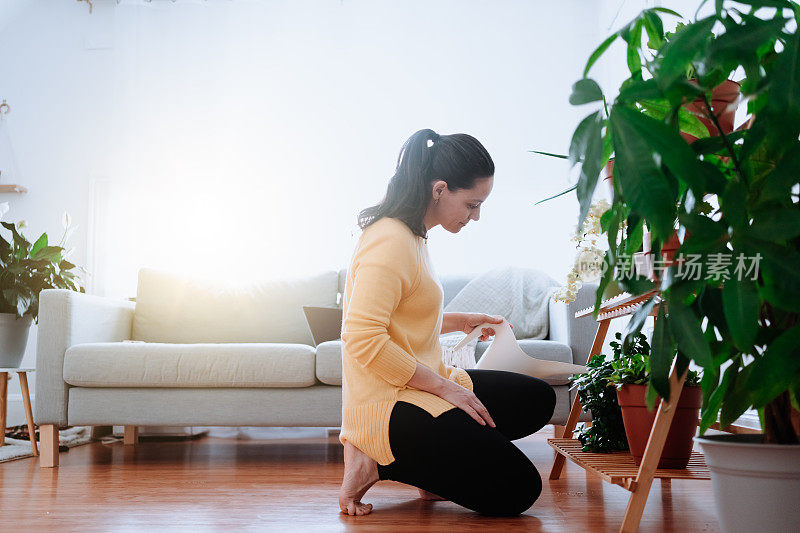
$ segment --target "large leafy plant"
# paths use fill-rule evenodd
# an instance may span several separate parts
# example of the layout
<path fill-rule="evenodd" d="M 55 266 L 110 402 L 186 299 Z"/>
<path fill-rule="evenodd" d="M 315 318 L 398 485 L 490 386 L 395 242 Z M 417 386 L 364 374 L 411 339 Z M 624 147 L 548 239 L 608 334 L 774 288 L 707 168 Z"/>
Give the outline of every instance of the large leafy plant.
<path fill-rule="evenodd" d="M 800 35 L 797 30 L 800 7 L 790 0 L 715 0 L 713 14 L 688 22 L 662 43 L 650 60 L 641 56 L 641 27 L 653 42 L 659 28 L 658 8 L 646 11 L 608 39 L 590 56 L 582 79 L 575 84 L 570 101 L 575 105 L 594 104 L 601 106 L 580 123 L 572 139 L 569 160 L 582 166 L 576 189 L 580 206 L 579 221 L 585 217 L 603 164 L 614 154 L 613 204 L 600 220 L 609 242 L 595 310 L 606 284 L 613 278 L 633 294 L 661 289 L 650 359 L 650 387 L 663 398 L 670 398 L 669 374 L 673 361 L 681 373 L 693 362 L 704 369 L 701 434 L 719 419 L 720 426 L 728 426 L 752 406 L 760 411 L 767 442 L 798 443 L 789 413 L 800 397 L 800 215 Z M 749 129 L 702 138 L 689 145 L 680 135 L 683 104 L 701 99 L 707 117 L 722 131 L 708 98 L 712 90 L 739 70 L 744 72 L 740 90 L 754 119 Z M 627 63 L 631 71 L 610 107 L 597 83 L 587 77 L 593 63 L 618 36 L 628 42 Z M 677 262 L 664 265 L 657 282 L 628 273 L 626 257 L 641 248 L 644 223 L 650 230 L 656 267 L 661 261 L 660 249 L 676 229 L 682 239 Z M 658 301 L 654 295 L 632 315 L 623 342 L 631 343 Z M 667 106 L 661 119 L 647 111 L 653 101 Z M 687 272 L 688 257 L 701 267 L 701 276 Z M 702 265 L 716 265 L 712 272 L 702 272 Z M 722 258 L 728 258 L 726 268 L 719 268 Z"/>
<path fill-rule="evenodd" d="M 64 215 L 64 234 L 58 246 L 49 245 L 47 234 L 43 233 L 32 245 L 23 234 L 22 229 L 25 225 L 23 220 L 16 224 L 4 221 L 0 223 L 11 234 L 8 240 L 0 233 L 0 313 L 13 313 L 18 317 L 31 316 L 38 324 L 39 292 L 44 289 L 61 288 L 82 292 L 86 292 L 74 270 L 86 271 L 63 258 L 65 250 L 63 246 L 71 230 L 69 215 Z M 4 202 L 0 207 L 0 218 L 8 209 L 8 205 Z"/>

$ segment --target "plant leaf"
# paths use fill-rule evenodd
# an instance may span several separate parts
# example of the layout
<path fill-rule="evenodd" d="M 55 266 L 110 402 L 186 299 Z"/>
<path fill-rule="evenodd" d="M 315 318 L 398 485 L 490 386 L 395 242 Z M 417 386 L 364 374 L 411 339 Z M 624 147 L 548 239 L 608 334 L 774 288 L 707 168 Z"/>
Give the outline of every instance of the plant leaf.
<path fill-rule="evenodd" d="M 584 78 L 588 76 L 588 72 L 592 66 L 597 60 L 608 48 L 619 35 L 618 33 L 615 33 L 602 42 L 595 50 L 590 56 L 585 67 L 583 74 Z"/>
<path fill-rule="evenodd" d="M 724 373 L 722 380 L 719 384 L 713 391 L 709 398 L 708 404 L 704 409 L 701 415 L 700 430 L 700 435 L 704 434 L 713 424 L 717 422 L 722 401 L 733 378 L 738 372 L 739 368 L 738 360 L 728 367 Z"/>
<path fill-rule="evenodd" d="M 645 142 L 652 152 L 658 153 L 661 157 L 663 164 L 667 166 L 671 172 L 690 186 L 695 192 L 700 193 L 704 192 L 705 186 L 702 169 L 699 168 L 699 164 L 695 153 L 677 131 L 663 122 L 649 117 L 632 109 L 624 107 L 614 108 L 623 117 L 626 124 Z"/>
<path fill-rule="evenodd" d="M 787 208 L 783 209 L 775 209 L 764 211 L 755 215 L 753 223 L 747 230 L 750 235 L 758 239 L 767 240 L 785 240 L 794 238 L 800 234 L 800 211 L 796 208 Z"/>
<path fill-rule="evenodd" d="M 44 247 L 48 246 L 48 241 L 47 234 L 43 233 L 32 246 L 30 253 L 31 256 L 35 256 L 38 251 Z"/>
<path fill-rule="evenodd" d="M 651 297 L 634 311 L 624 331 L 623 349 L 628 350 L 635 340 L 635 336 L 640 332 L 643 325 L 656 303 L 655 297 Z"/>
<path fill-rule="evenodd" d="M 654 388 L 663 399 L 669 400 L 670 393 L 669 374 L 676 351 L 675 345 L 668 327 L 668 321 L 665 310 L 666 305 L 662 303 L 659 307 L 657 316 L 654 324 L 653 341 L 651 348 L 650 363 L 650 381 Z"/>
<path fill-rule="evenodd" d="M 573 105 L 580 105 L 596 101 L 603 100 L 603 93 L 596 81 L 590 78 L 584 78 L 574 83 L 572 87 L 572 92 L 569 98 L 569 103 Z"/>
<path fill-rule="evenodd" d="M 589 124 L 586 132 L 584 156 L 583 159 L 577 185 L 577 196 L 580 204 L 580 208 L 577 225 L 581 228 L 588 213 L 599 176 L 602 152 L 602 137 L 601 130 L 602 124 L 600 112 L 599 111 L 590 116 L 595 118 Z"/>
<path fill-rule="evenodd" d="M 532 150 L 528 151 L 534 153 L 536 153 L 542 155 L 558 158 L 563 159 L 568 159 L 568 155 L 556 154 L 547 152 Z"/>
<path fill-rule="evenodd" d="M 704 368 L 713 364 L 710 348 L 703 334 L 699 320 L 691 308 L 678 304 L 678 302 L 670 301 L 669 315 L 669 326 L 673 337 L 676 341 L 679 348 L 685 355 Z"/>
<path fill-rule="evenodd" d="M 561 192 L 554 195 L 541 200 L 535 203 L 534 205 L 537 205 L 544 202 L 563 195 L 577 189 L 577 185 L 574 185 Z"/>
<path fill-rule="evenodd" d="M 692 61 L 703 48 L 704 43 L 710 39 L 712 35 L 711 30 L 717 20 L 716 14 L 685 26 L 677 30 L 671 40 L 667 42 L 661 50 L 663 58 L 655 76 L 659 85 L 664 93 L 668 93 L 673 84 L 685 77 L 686 69 L 690 66 Z"/>
<path fill-rule="evenodd" d="M 655 163 L 653 151 L 644 141 L 636 128 L 628 119 L 635 112 L 618 105 L 614 105 L 609 120 L 612 129 L 616 156 L 614 169 L 615 183 L 618 182 L 626 202 L 646 220 L 654 235 L 664 240 L 671 234 L 675 217 L 675 198 L 667 180 Z"/>
<path fill-rule="evenodd" d="M 756 338 L 758 328 L 759 308 L 760 300 L 755 283 L 749 279 L 739 280 L 730 279 L 726 282 L 722 290 L 722 300 L 725 317 L 735 344 L 743 353 L 750 353 Z"/>
<path fill-rule="evenodd" d="M 753 407 L 760 407 L 765 405 L 790 387 L 800 372 L 800 324 L 781 333 L 769 346 L 763 356 L 757 359 L 752 365 L 752 369 L 744 386 L 745 390 L 750 391 L 752 395 Z"/>

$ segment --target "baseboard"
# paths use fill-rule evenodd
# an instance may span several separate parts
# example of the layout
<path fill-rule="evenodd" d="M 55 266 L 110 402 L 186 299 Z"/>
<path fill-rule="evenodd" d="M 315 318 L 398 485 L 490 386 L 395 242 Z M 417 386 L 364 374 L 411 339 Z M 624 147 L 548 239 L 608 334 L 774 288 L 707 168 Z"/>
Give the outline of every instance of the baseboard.
<path fill-rule="evenodd" d="M 6 427 L 16 426 L 26 424 L 26 418 L 21 393 L 14 394 L 8 393 L 8 401 L 6 423 Z M 31 398 L 32 406 L 34 405 L 34 397 Z"/>

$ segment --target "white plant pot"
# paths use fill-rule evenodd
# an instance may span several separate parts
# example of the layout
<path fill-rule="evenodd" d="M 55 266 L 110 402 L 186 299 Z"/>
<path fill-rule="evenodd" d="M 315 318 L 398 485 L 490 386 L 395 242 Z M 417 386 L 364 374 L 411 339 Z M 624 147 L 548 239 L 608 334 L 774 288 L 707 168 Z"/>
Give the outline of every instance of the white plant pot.
<path fill-rule="evenodd" d="M 27 344 L 30 327 L 33 321 L 32 317 L 28 316 L 18 319 L 14 313 L 0 313 L 0 368 L 18 368 L 24 356 Z"/>
<path fill-rule="evenodd" d="M 717 513 L 722 531 L 726 533 L 763 533 L 795 531 L 800 523 L 800 445 L 761 444 L 762 435 L 730 435 L 726 434 L 693 438 L 701 447 L 710 471 Z"/>

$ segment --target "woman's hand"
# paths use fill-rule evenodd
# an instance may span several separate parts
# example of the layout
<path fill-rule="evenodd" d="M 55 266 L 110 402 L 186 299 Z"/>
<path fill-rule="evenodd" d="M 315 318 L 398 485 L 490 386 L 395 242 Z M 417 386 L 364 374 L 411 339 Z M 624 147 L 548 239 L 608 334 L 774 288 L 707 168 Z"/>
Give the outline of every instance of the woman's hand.
<path fill-rule="evenodd" d="M 486 408 L 474 393 L 474 392 L 450 380 L 443 379 L 440 388 L 434 393 L 464 411 L 482 425 L 488 424 L 492 427 L 497 427 Z"/>
<path fill-rule="evenodd" d="M 479 423 L 484 426 L 488 423 L 491 427 L 496 427 L 486 408 L 473 392 L 455 382 L 443 377 L 426 366 L 418 362 L 414 373 L 406 385 L 413 388 L 431 393 L 446 400 L 455 406 L 463 410 Z"/>
<path fill-rule="evenodd" d="M 478 313 L 464 313 L 464 321 L 461 330 L 462 331 L 467 334 L 471 333 L 476 327 L 487 322 L 500 324 L 504 319 L 504 317 L 500 315 L 490 315 Z M 490 337 L 496 335 L 495 329 L 483 327 L 481 336 L 479 338 L 480 341 L 486 341 Z M 509 324 L 513 330 L 513 325 Z"/>

